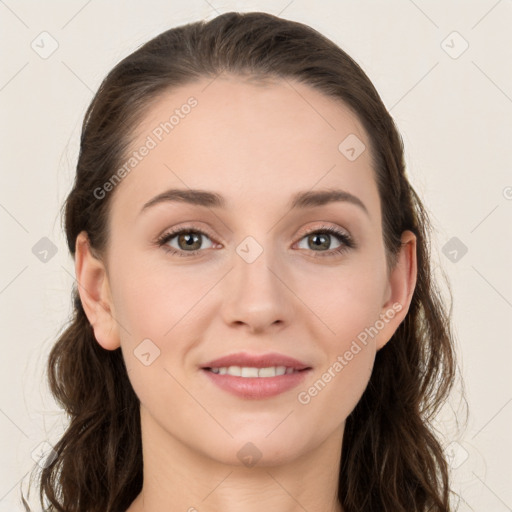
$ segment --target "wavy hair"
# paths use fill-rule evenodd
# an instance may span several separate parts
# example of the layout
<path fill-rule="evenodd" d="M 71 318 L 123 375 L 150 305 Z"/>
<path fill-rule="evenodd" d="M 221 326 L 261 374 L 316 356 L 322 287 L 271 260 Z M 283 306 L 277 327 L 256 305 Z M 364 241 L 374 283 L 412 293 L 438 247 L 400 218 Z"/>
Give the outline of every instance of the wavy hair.
<path fill-rule="evenodd" d="M 166 30 L 123 59 L 106 76 L 88 108 L 83 122 L 75 181 L 62 209 L 68 246 L 74 258 L 77 234 L 86 230 L 92 250 L 102 256 L 109 236 L 107 228 L 111 195 L 98 201 L 93 192 L 110 178 L 125 159 L 129 146 L 149 104 L 171 89 L 225 73 L 239 77 L 293 79 L 310 86 L 350 108 L 364 126 L 371 145 L 372 165 L 381 201 L 383 234 L 388 268 L 393 268 L 400 248 L 402 231 L 411 230 L 417 237 L 417 281 L 409 310 L 390 341 L 377 352 L 373 372 L 362 398 L 347 419 L 343 439 L 338 498 L 346 512 L 450 512 L 449 469 L 431 420 L 449 395 L 457 369 L 449 313 L 432 274 L 429 249 L 430 222 L 425 208 L 406 176 L 402 138 L 374 86 L 359 65 L 336 44 L 307 25 L 259 12 L 242 13 L 228 12 L 208 21 L 195 22 Z M 54 447 L 55 459 L 42 469 L 38 481 L 39 499 L 44 510 L 52 512 L 124 512 L 142 490 L 143 472 L 139 401 L 129 381 L 121 350 L 105 351 L 96 341 L 75 286 L 71 292 L 74 308 L 71 320 L 62 329 L 46 363 L 50 390 L 69 418 L 69 425 Z"/>

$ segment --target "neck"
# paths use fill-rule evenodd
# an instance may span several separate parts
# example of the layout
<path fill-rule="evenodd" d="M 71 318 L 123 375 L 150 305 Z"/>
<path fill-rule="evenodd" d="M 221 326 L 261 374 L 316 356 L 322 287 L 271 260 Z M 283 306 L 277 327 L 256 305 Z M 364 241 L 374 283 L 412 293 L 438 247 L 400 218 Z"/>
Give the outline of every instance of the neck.
<path fill-rule="evenodd" d="M 220 462 L 188 446 L 165 431 L 141 406 L 141 417 L 144 469 L 144 482 L 142 491 L 131 505 L 127 512 L 159 512 L 163 511 L 210 512 L 221 510 L 225 512 L 259 512 L 263 510 L 283 512 L 317 512 L 344 512 L 337 499 L 340 457 L 344 423 L 321 445 L 290 460 L 267 461 L 265 465 L 258 463 L 251 467 Z"/>

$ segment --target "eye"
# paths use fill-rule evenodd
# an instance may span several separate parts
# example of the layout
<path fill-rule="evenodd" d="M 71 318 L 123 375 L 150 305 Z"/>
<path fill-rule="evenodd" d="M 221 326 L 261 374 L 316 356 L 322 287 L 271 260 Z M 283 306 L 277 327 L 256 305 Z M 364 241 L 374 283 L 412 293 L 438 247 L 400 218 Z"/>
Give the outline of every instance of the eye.
<path fill-rule="evenodd" d="M 306 247 L 298 247 L 314 253 L 312 257 L 333 257 L 357 246 L 351 236 L 347 233 L 331 226 L 323 226 L 319 229 L 313 230 L 305 233 L 300 240 L 299 245 L 305 239 Z M 214 246 L 209 235 L 202 230 L 191 226 L 165 233 L 158 238 L 156 242 L 158 246 L 163 247 L 166 252 L 176 255 L 187 257 L 196 255 L 201 252 L 201 249 L 208 249 Z M 331 241 L 333 237 L 338 240 L 338 246 L 331 250 Z M 204 248 L 203 239 L 208 239 L 211 243 Z"/>
<path fill-rule="evenodd" d="M 205 248 L 201 246 L 203 238 L 206 238 L 211 241 L 211 240 L 207 234 L 201 230 L 189 227 L 163 234 L 157 241 L 158 245 L 163 247 L 167 252 L 181 256 L 189 256 L 197 254 L 201 248 Z M 175 245 L 168 245 L 170 241 Z M 206 248 L 210 248 L 214 245 L 212 244 Z"/>
<path fill-rule="evenodd" d="M 322 228 L 307 232 L 301 239 L 306 241 L 306 247 L 298 247 L 311 250 L 316 253 L 313 257 L 324 257 L 335 256 L 355 247 L 355 244 L 351 236 L 347 233 L 330 226 L 322 226 Z M 331 240 L 333 236 L 339 241 L 339 246 L 326 251 L 316 249 L 330 249 L 331 245 Z"/>

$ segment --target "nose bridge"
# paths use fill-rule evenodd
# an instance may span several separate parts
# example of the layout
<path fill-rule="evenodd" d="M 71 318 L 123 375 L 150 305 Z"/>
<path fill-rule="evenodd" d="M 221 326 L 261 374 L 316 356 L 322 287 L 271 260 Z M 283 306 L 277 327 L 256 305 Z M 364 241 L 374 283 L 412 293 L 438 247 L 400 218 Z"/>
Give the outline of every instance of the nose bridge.
<path fill-rule="evenodd" d="M 291 302 L 291 293 L 283 283 L 283 265 L 279 264 L 280 259 L 273 247 L 270 247 L 271 236 L 267 236 L 261 243 L 252 236 L 248 236 L 236 246 L 233 256 L 233 267 L 226 280 L 225 287 L 225 294 L 226 300 L 223 301 L 223 313 L 227 323 L 245 323 L 253 330 L 262 330 L 274 324 L 289 323 L 293 309 Z"/>

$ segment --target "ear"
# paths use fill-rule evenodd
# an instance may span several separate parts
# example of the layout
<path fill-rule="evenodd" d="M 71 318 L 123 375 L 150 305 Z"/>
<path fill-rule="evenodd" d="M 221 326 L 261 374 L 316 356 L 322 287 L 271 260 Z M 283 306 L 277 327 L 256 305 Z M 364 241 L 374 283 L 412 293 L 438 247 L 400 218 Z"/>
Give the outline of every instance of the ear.
<path fill-rule="evenodd" d="M 377 340 L 376 349 L 379 350 L 389 341 L 407 314 L 412 298 L 416 284 L 417 276 L 416 237 L 411 231 L 407 230 L 402 233 L 401 240 L 402 245 L 395 266 L 390 272 L 388 283 L 383 301 L 380 319 L 384 324 L 384 328 L 380 332 Z"/>
<path fill-rule="evenodd" d="M 78 290 L 83 307 L 87 317 L 93 328 L 96 340 L 105 350 L 114 350 L 120 346 L 118 325 L 113 316 L 113 306 L 107 272 L 103 262 L 93 254 L 86 231 L 82 231 L 77 237 L 75 247 L 75 272 L 78 285 Z"/>

